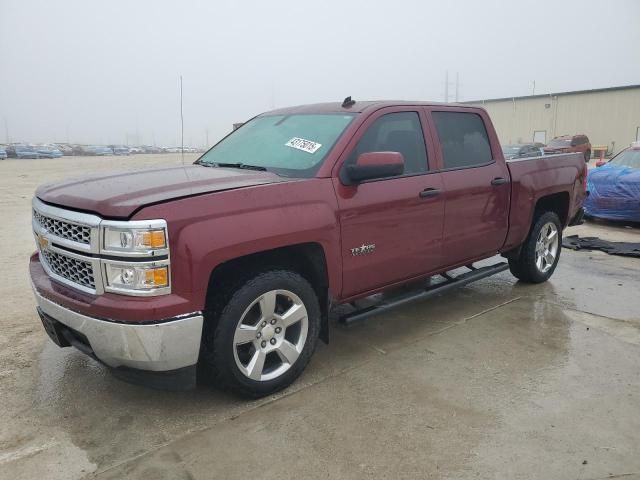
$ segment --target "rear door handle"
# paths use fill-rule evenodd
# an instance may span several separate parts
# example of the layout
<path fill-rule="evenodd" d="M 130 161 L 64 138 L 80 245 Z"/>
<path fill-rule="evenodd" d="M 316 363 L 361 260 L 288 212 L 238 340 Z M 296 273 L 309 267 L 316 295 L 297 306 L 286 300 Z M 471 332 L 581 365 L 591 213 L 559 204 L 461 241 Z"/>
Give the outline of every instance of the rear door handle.
<path fill-rule="evenodd" d="M 491 181 L 491 185 L 495 186 L 502 185 L 508 183 L 508 180 L 502 177 L 496 177 Z"/>
<path fill-rule="evenodd" d="M 420 198 L 431 198 L 440 195 L 441 191 L 441 190 L 434 188 L 426 188 L 426 189 L 420 192 L 419 195 Z"/>

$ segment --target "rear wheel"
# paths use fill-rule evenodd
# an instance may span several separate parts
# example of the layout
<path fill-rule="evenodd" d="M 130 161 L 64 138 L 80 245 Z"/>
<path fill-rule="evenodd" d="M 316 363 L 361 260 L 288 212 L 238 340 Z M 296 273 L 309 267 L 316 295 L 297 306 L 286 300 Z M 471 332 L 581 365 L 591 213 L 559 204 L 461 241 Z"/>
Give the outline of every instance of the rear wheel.
<path fill-rule="evenodd" d="M 561 251 L 562 229 L 558 215 L 553 212 L 547 212 L 538 216 L 521 250 L 519 257 L 509 259 L 510 272 L 521 281 L 531 283 L 541 283 L 551 277 L 558 263 Z"/>
<path fill-rule="evenodd" d="M 261 397 L 285 388 L 297 378 L 307 365 L 315 349 L 319 335 L 320 311 L 318 298 L 313 288 L 306 279 L 294 272 L 281 270 L 273 270 L 254 276 L 230 294 L 218 316 L 212 311 L 205 326 L 201 359 L 210 380 L 217 385 L 250 397 Z"/>

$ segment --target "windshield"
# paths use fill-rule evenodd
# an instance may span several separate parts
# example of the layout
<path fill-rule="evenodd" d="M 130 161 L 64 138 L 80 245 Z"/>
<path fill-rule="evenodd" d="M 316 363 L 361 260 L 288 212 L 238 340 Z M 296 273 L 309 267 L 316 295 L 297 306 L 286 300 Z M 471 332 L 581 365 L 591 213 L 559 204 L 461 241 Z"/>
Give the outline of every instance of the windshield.
<path fill-rule="evenodd" d="M 568 139 L 552 139 L 548 145 L 550 147 L 567 147 L 571 146 L 572 141 L 569 137 Z"/>
<path fill-rule="evenodd" d="M 611 160 L 609 163 L 613 165 L 623 166 L 633 168 L 640 169 L 640 149 L 629 149 L 622 152 Z"/>
<path fill-rule="evenodd" d="M 202 156 L 196 163 L 205 165 L 224 164 L 241 164 L 260 167 L 284 176 L 307 178 L 313 176 L 339 137 L 355 116 L 354 114 L 300 114 L 259 116 L 248 122 L 218 143 Z"/>

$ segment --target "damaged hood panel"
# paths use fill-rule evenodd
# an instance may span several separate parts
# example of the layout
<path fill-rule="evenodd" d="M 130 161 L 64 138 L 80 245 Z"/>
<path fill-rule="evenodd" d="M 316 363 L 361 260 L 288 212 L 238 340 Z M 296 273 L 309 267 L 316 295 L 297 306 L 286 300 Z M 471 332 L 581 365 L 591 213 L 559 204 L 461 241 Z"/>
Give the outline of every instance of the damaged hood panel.
<path fill-rule="evenodd" d="M 130 217 L 136 210 L 146 205 L 160 203 L 174 199 L 197 195 L 279 182 L 289 180 L 269 172 L 260 172 L 228 168 L 205 167 L 197 165 L 184 166 L 123 172 L 84 178 L 72 179 L 56 183 L 44 184 L 37 189 L 36 196 L 42 201 L 59 206 L 94 213 L 104 217 L 125 219 Z"/>

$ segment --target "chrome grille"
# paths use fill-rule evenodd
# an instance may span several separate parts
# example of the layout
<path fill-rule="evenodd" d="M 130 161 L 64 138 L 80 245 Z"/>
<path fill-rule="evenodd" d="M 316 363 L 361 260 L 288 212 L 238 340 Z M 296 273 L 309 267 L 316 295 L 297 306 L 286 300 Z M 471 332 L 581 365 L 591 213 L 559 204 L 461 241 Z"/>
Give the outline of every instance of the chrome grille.
<path fill-rule="evenodd" d="M 95 284 L 93 267 L 91 263 L 66 256 L 62 254 L 45 249 L 42 249 L 40 253 L 50 270 L 57 275 L 67 280 L 91 289 L 95 289 Z"/>
<path fill-rule="evenodd" d="M 47 231 L 56 236 L 72 241 L 88 245 L 90 245 L 91 239 L 91 228 L 88 226 L 80 225 L 46 216 L 38 212 L 34 208 L 33 213 L 33 217 L 39 225 Z"/>

